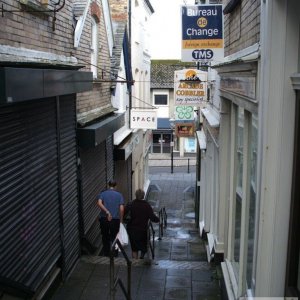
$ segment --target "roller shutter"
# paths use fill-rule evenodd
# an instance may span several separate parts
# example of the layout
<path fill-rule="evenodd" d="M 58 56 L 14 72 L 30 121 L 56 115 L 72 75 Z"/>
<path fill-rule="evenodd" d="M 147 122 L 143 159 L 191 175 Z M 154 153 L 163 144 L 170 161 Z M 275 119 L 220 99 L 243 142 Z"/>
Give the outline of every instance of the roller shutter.
<path fill-rule="evenodd" d="M 99 246 L 100 240 L 100 231 L 98 222 L 97 218 L 99 213 L 99 210 L 96 203 L 97 197 L 100 191 L 106 189 L 106 143 L 105 141 L 95 148 L 81 149 L 80 153 L 81 167 L 81 181 L 82 197 L 81 202 L 82 220 L 82 224 L 83 238 L 87 240 L 91 244 L 95 246 Z"/>
<path fill-rule="evenodd" d="M 1 251 L 0 266 L 1 284 L 13 288 L 18 287 L 30 294 L 34 292 L 44 279 L 47 273 L 57 261 L 61 253 L 61 244 L 59 208 L 58 168 L 56 117 L 56 104 L 54 98 L 41 101 L 33 101 L 29 103 L 0 107 L 0 218 L 1 222 L 0 229 Z"/>
<path fill-rule="evenodd" d="M 64 272 L 67 273 L 72 269 L 80 254 L 79 224 L 78 211 L 78 203 L 77 170 L 77 159 L 76 136 L 76 121 L 75 96 L 65 96 L 60 98 L 59 105 L 59 113 L 60 119 L 58 126 L 60 134 L 60 141 L 59 145 L 60 153 L 60 167 L 61 193 L 62 205 L 61 210 L 63 217 L 63 222 L 62 226 L 63 230 Z"/>
<path fill-rule="evenodd" d="M 107 178 L 107 182 L 112 179 L 114 178 L 114 164 L 113 153 L 114 149 L 113 140 L 113 134 L 106 139 L 106 162 Z"/>
<path fill-rule="evenodd" d="M 47 282 L 47 277 L 53 268 L 61 267 L 65 276 L 72 269 L 80 253 L 79 239 L 77 177 L 75 96 L 66 96 L 59 98 L 51 98 L 6 106 L 0 107 L 0 235 L 1 244 L 0 273 L 0 284 L 6 289 L 13 289 L 23 295 L 31 296 L 38 290 L 41 285 Z"/>

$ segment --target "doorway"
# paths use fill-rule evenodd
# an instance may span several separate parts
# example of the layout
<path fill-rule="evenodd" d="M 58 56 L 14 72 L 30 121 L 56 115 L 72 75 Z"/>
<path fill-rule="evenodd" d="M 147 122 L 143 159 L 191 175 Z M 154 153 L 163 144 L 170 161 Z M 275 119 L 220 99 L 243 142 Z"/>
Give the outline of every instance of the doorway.
<path fill-rule="evenodd" d="M 171 151 L 171 139 L 172 135 L 169 133 L 153 133 L 152 154 L 153 153 L 170 153 Z"/>
<path fill-rule="evenodd" d="M 300 95 L 298 92 L 296 103 L 295 133 L 294 156 L 293 184 L 292 189 L 291 209 L 290 222 L 290 227 L 288 247 L 287 277 L 286 278 L 286 296 L 291 297 L 300 297 L 300 230 L 299 232 L 300 224 Z"/>

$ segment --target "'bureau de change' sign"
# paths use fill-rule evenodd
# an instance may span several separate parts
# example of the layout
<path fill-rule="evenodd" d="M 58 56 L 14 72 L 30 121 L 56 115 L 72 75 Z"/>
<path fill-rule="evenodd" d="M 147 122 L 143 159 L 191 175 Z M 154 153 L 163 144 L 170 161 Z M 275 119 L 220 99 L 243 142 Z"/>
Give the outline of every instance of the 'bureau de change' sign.
<path fill-rule="evenodd" d="M 197 61 L 201 62 L 216 61 L 221 61 L 224 56 L 223 23 L 222 5 L 218 4 L 219 5 L 204 5 L 182 6 L 182 55 L 181 60 L 185 62 L 190 62 Z"/>

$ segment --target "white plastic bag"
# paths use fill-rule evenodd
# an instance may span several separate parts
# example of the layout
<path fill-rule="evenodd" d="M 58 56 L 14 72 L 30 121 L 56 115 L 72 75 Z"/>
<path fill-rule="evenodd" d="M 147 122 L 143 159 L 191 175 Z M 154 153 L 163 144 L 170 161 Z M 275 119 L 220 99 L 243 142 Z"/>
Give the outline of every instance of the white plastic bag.
<path fill-rule="evenodd" d="M 119 231 L 117 235 L 117 237 L 119 240 L 122 246 L 128 245 L 128 235 L 125 227 L 122 222 L 121 224 L 120 222 L 120 226 Z M 119 248 L 117 244 L 116 246 L 117 250 Z"/>

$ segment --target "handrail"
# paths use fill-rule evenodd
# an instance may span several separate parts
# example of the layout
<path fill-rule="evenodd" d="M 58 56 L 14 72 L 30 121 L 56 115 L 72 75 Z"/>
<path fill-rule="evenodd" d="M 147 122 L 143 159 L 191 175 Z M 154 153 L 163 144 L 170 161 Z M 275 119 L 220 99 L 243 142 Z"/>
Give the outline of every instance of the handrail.
<path fill-rule="evenodd" d="M 166 207 L 164 207 L 160 209 L 159 214 L 159 238 L 157 239 L 161 240 L 163 236 L 164 232 L 164 228 L 168 227 L 167 226 L 167 214 L 165 208 Z"/>
<path fill-rule="evenodd" d="M 149 248 L 151 252 L 152 256 L 152 259 L 154 259 L 155 255 L 155 230 L 154 230 L 152 222 L 149 220 L 148 224 L 147 237 L 147 249 Z M 151 235 L 152 237 L 152 244 L 151 241 Z"/>
<path fill-rule="evenodd" d="M 187 173 L 190 173 L 191 167 L 196 165 L 196 159 L 191 157 L 177 158 L 172 158 L 171 156 L 171 159 L 167 158 L 149 158 L 149 161 L 161 161 L 165 162 L 161 165 L 158 166 L 161 167 L 171 167 L 170 173 L 174 173 L 175 166 L 176 167 L 187 167 Z M 173 163 L 177 162 L 177 164 L 176 165 Z M 169 161 L 170 159 L 170 163 Z"/>
<path fill-rule="evenodd" d="M 118 284 L 119 284 L 123 293 L 126 298 L 126 300 L 131 300 L 131 267 L 132 263 L 130 259 L 128 257 L 121 243 L 117 237 L 112 244 L 111 248 L 110 249 L 110 299 L 113 300 L 115 299 L 116 288 Z M 116 250 L 116 246 L 117 244 L 122 253 L 127 263 L 127 292 L 124 285 L 122 281 L 118 276 L 115 279 L 115 272 L 114 255 Z"/>

